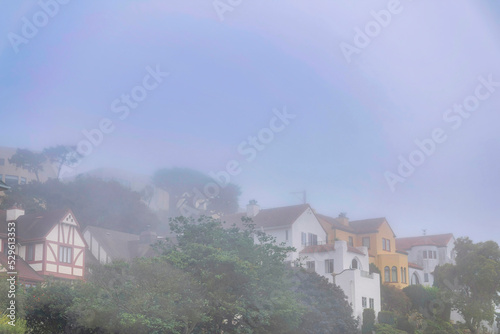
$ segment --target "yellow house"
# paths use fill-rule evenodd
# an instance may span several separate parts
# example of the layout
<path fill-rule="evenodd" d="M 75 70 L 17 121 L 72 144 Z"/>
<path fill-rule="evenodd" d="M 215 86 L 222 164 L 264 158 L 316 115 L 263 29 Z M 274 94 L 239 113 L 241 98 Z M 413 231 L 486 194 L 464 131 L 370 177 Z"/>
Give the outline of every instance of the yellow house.
<path fill-rule="evenodd" d="M 381 271 L 381 279 L 384 284 L 392 285 L 401 289 L 409 285 L 408 253 L 396 250 L 395 235 L 389 224 L 385 218 L 379 218 L 353 221 L 349 221 L 347 217 L 340 217 L 334 218 L 318 214 L 316 214 L 327 234 L 328 243 L 333 243 L 337 240 L 344 240 L 350 245 L 356 247 L 363 246 L 367 247 L 370 258 L 370 263 L 374 263 Z"/>

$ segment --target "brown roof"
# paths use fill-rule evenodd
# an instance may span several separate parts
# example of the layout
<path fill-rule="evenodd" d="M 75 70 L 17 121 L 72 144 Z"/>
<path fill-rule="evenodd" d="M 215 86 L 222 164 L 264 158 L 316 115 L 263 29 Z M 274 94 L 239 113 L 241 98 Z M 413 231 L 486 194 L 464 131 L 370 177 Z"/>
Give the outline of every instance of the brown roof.
<path fill-rule="evenodd" d="M 257 229 L 261 227 L 265 228 L 282 227 L 289 226 L 294 223 L 299 216 L 307 209 L 310 208 L 309 204 L 298 205 L 266 209 L 261 209 L 257 215 L 251 218 Z M 234 224 L 239 227 L 243 226 L 241 219 L 242 217 L 246 217 L 246 213 L 238 213 L 236 214 L 226 215 L 221 217 L 221 221 L 225 222 L 230 225 Z"/>
<path fill-rule="evenodd" d="M 317 253 L 333 251 L 335 250 L 335 248 L 334 244 L 325 244 L 321 245 L 311 245 L 304 247 L 304 249 L 299 253 Z M 366 255 L 363 252 L 356 248 L 351 246 L 348 246 L 348 251 L 362 255 Z"/>
<path fill-rule="evenodd" d="M 331 217 L 320 214 L 316 214 L 317 217 L 326 232 L 329 232 L 325 229 L 325 225 L 328 226 L 332 227 L 333 229 L 337 229 L 342 230 L 347 232 L 356 233 L 356 232 L 351 226 L 347 226 L 338 221 L 336 218 Z"/>
<path fill-rule="evenodd" d="M 69 209 L 64 209 L 24 215 L 17 218 L 16 223 L 16 237 L 22 240 L 36 239 L 45 237 L 55 225 L 59 223 L 69 212 L 74 216 Z M 7 234 L 6 211 L 0 209 L 0 234 Z"/>
<path fill-rule="evenodd" d="M 408 266 L 411 268 L 420 269 L 418 270 L 423 270 L 423 267 L 420 266 L 414 263 L 410 262 L 408 262 Z"/>
<path fill-rule="evenodd" d="M 42 238 L 46 236 L 54 226 L 60 222 L 66 215 L 70 210 L 55 210 L 51 211 L 33 214 L 29 214 L 18 217 L 16 227 L 17 237 L 21 239 L 29 239 Z"/>
<path fill-rule="evenodd" d="M 454 238 L 453 234 L 449 233 L 448 234 L 430 235 L 414 237 L 398 238 L 396 240 L 396 248 L 402 250 L 408 250 L 416 246 L 429 246 L 446 247 L 451 239 Z"/>
<path fill-rule="evenodd" d="M 384 222 L 386 222 L 386 219 L 382 217 L 383 218 L 377 218 L 361 220 L 351 221 L 349 222 L 350 226 L 354 229 L 356 233 L 376 233 Z"/>
<path fill-rule="evenodd" d="M 37 273 L 31 266 L 20 257 L 16 255 L 15 269 L 18 275 L 20 281 L 25 282 L 29 282 L 34 283 L 43 282 L 44 278 Z M 0 265 L 8 271 L 10 271 L 8 268 L 8 259 L 6 253 L 0 253 Z"/>

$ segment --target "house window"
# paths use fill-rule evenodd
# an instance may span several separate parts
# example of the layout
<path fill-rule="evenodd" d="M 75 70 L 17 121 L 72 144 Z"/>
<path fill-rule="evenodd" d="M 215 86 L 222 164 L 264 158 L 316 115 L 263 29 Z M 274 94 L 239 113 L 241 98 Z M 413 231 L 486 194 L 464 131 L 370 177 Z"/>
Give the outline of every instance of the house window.
<path fill-rule="evenodd" d="M 348 242 L 349 246 L 354 246 L 353 237 L 349 236 L 348 240 L 350 240 Z"/>
<path fill-rule="evenodd" d="M 287 229 L 285 232 L 285 240 L 288 241 L 289 239 L 289 232 Z"/>
<path fill-rule="evenodd" d="M 435 259 L 437 259 L 437 255 L 436 251 L 433 251 L 434 260 Z"/>
<path fill-rule="evenodd" d="M 59 249 L 59 262 L 66 263 L 72 263 L 72 248 L 70 247 L 60 246 Z"/>
<path fill-rule="evenodd" d="M 302 245 L 306 245 L 307 241 L 307 234 L 303 232 L 301 234 L 301 243 Z"/>
<path fill-rule="evenodd" d="M 358 263 L 356 259 L 353 259 L 352 262 L 351 268 L 354 269 L 358 269 Z"/>
<path fill-rule="evenodd" d="M 429 274 L 428 273 L 424 273 L 424 282 L 429 282 Z"/>
<path fill-rule="evenodd" d="M 20 177 L 20 184 L 26 184 L 27 183 L 26 180 L 27 182 L 26 178 L 22 177 Z"/>
<path fill-rule="evenodd" d="M 390 241 L 389 239 L 386 239 L 387 245 L 386 250 L 389 251 L 391 250 Z"/>
<path fill-rule="evenodd" d="M 369 250 L 370 246 L 370 237 L 363 237 L 362 240 L 362 244 L 363 246 L 368 248 Z"/>
<path fill-rule="evenodd" d="M 404 270 L 402 266 L 401 268 L 401 282 L 404 283 L 405 281 Z"/>
<path fill-rule="evenodd" d="M 31 244 L 28 244 L 26 248 L 26 261 L 33 261 L 35 257 L 34 255 L 35 251 L 35 245 Z"/>
<path fill-rule="evenodd" d="M 386 282 L 390 282 L 390 269 L 387 265 L 384 269 L 384 281 Z"/>
<path fill-rule="evenodd" d="M 375 299 L 371 298 L 369 300 L 369 307 L 372 309 L 374 309 L 374 300 Z"/>
<path fill-rule="evenodd" d="M 308 271 L 314 272 L 315 270 L 315 261 L 307 261 L 306 263 L 306 267 Z"/>
<path fill-rule="evenodd" d="M 407 269 L 405 266 L 404 271 L 404 283 L 408 283 L 407 280 Z"/>
<path fill-rule="evenodd" d="M 325 262 L 325 273 L 333 273 L 334 271 L 334 260 L 332 259 L 326 259 Z"/>
<path fill-rule="evenodd" d="M 362 306 L 363 308 L 367 308 L 367 299 L 366 297 L 362 297 Z"/>
<path fill-rule="evenodd" d="M 384 238 L 382 238 L 382 249 L 385 250 L 386 250 L 386 239 Z"/>
<path fill-rule="evenodd" d="M 392 282 L 398 282 L 397 274 L 398 275 L 397 267 L 393 266 L 392 269 Z"/>
<path fill-rule="evenodd" d="M 423 258 L 426 259 L 427 257 L 427 251 L 423 251 Z"/>
<path fill-rule="evenodd" d="M 308 245 L 317 245 L 317 236 L 316 234 L 308 233 Z"/>
<path fill-rule="evenodd" d="M 5 175 L 5 183 L 10 186 L 15 185 L 17 185 L 19 182 L 18 176 L 9 175 Z"/>

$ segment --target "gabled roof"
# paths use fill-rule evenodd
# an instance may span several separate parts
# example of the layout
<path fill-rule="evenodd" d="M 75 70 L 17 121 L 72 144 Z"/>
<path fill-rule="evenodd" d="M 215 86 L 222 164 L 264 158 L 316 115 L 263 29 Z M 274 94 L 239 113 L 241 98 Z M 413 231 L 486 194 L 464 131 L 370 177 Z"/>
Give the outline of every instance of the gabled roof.
<path fill-rule="evenodd" d="M 24 215 L 17 218 L 16 230 L 17 232 L 17 237 L 23 239 L 31 239 L 42 238 L 46 236 L 52 229 L 55 225 L 59 223 L 65 218 L 67 214 L 71 213 L 71 210 L 65 209 L 61 210 L 57 210 L 39 213 L 31 214 Z"/>
<path fill-rule="evenodd" d="M 25 282 L 29 282 L 34 283 L 43 282 L 44 278 L 37 273 L 31 266 L 20 257 L 17 254 L 16 257 L 15 268 L 18 275 L 20 281 Z M 10 271 L 8 268 L 8 259 L 6 253 L 0 253 L 0 265 L 8 271 Z"/>
<path fill-rule="evenodd" d="M 113 260 L 119 259 L 128 260 L 139 257 L 144 257 L 153 256 L 154 252 L 149 243 L 141 242 L 139 235 L 132 234 L 93 226 L 87 226 L 86 231 L 88 230 L 97 241 L 101 247 L 105 250 L 109 257 Z"/>
<path fill-rule="evenodd" d="M 261 209 L 258 214 L 251 218 L 256 228 L 265 228 L 284 227 L 292 225 L 299 217 L 303 213 L 310 207 L 309 204 L 298 205 L 266 209 Z M 232 214 L 221 217 L 221 221 L 225 222 L 230 225 L 234 224 L 239 227 L 243 227 L 241 218 L 247 216 L 246 213 L 238 213 L 236 214 Z"/>
<path fill-rule="evenodd" d="M 62 210 L 57 210 L 23 215 L 17 218 L 16 229 L 17 236 L 16 237 L 22 240 L 36 239 L 45 237 L 52 229 L 55 225 L 59 223 L 70 213 L 74 218 L 74 216 L 70 209 L 64 209 Z M 7 234 L 6 211 L 0 209 L 0 234 Z"/>
<path fill-rule="evenodd" d="M 329 226 L 333 228 L 333 229 L 337 229 L 348 232 L 355 233 L 357 232 L 350 226 L 347 226 L 338 221 L 336 218 L 331 217 L 320 214 L 316 214 L 316 216 L 325 230 L 326 232 L 327 230 L 325 227 Z"/>
<path fill-rule="evenodd" d="M 397 238 L 396 241 L 396 248 L 400 250 L 408 250 L 416 246 L 429 246 L 446 247 L 450 241 L 454 238 L 453 234 L 447 233 L 448 234 L 431 235 L 419 236 L 415 237 Z"/>
<path fill-rule="evenodd" d="M 333 244 L 325 244 L 321 245 L 311 245 L 304 247 L 304 249 L 299 253 L 319 253 L 324 252 L 335 251 L 335 245 Z M 356 253 L 361 255 L 365 255 L 362 251 L 354 247 L 348 245 L 347 250 L 349 252 Z"/>
<path fill-rule="evenodd" d="M 349 224 L 358 234 L 367 233 L 376 233 L 385 221 L 386 222 L 387 222 L 385 218 L 381 217 L 382 218 L 377 218 L 361 220 L 351 221 L 350 220 Z M 391 230 L 392 232 L 392 227 Z"/>

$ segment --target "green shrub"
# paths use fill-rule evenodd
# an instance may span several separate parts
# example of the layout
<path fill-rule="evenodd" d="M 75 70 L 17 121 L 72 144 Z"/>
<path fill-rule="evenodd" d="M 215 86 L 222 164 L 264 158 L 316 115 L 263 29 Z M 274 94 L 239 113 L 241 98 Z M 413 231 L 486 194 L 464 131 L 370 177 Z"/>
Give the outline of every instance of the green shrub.
<path fill-rule="evenodd" d="M 378 322 L 382 324 L 387 324 L 391 326 L 393 326 L 395 323 L 395 315 L 393 312 L 387 311 L 382 311 L 378 313 Z"/>
<path fill-rule="evenodd" d="M 410 334 L 414 334 L 416 329 L 416 328 L 415 324 L 411 323 L 408 318 L 407 316 L 399 316 L 396 320 L 396 328 L 406 332 Z"/>
<path fill-rule="evenodd" d="M 374 328 L 375 322 L 375 312 L 372 308 L 368 308 L 363 310 L 363 314 L 362 333 L 365 334 L 369 333 L 371 334 Z"/>
<path fill-rule="evenodd" d="M 387 324 L 376 324 L 375 327 L 376 334 L 406 334 L 406 332 L 400 330 L 395 328 L 394 327 Z"/>
<path fill-rule="evenodd" d="M 25 320 L 21 318 L 17 318 L 15 321 L 15 326 L 10 325 L 8 324 L 11 320 L 6 316 L 8 315 L 3 315 L 0 319 L 0 333 L 11 334 L 23 334 L 27 331 L 26 322 Z"/>

